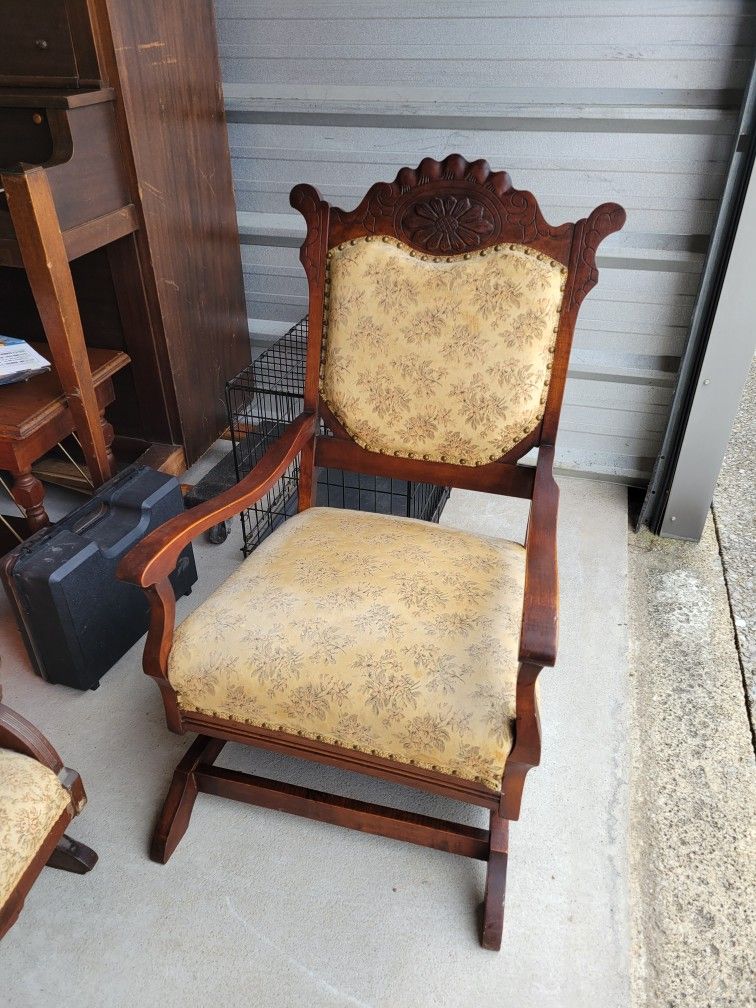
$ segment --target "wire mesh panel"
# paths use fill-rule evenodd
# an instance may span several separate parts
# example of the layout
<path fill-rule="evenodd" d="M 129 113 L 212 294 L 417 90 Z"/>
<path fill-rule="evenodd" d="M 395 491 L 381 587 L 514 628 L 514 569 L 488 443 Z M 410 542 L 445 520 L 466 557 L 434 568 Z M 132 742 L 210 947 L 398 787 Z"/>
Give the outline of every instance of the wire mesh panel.
<path fill-rule="evenodd" d="M 226 385 L 226 398 L 237 479 L 244 477 L 297 415 L 302 412 L 307 338 L 307 321 L 306 317 Z M 320 505 L 411 517 L 438 522 L 450 490 L 436 485 L 350 472 L 331 468 L 322 468 L 317 471 L 316 503 Z M 248 556 L 270 532 L 297 511 L 297 492 L 299 465 L 298 458 L 264 497 L 255 505 L 242 513 L 243 553 Z"/>

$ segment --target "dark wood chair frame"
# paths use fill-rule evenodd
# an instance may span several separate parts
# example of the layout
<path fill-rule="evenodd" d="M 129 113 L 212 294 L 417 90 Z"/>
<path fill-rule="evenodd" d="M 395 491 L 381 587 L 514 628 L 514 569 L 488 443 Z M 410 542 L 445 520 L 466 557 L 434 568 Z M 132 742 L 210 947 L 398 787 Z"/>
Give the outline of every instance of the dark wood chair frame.
<path fill-rule="evenodd" d="M 309 332 L 303 412 L 238 486 L 170 521 L 144 539 L 122 562 L 119 576 L 146 589 L 151 601 L 151 622 L 144 654 L 144 670 L 160 687 L 170 730 L 200 733 L 177 768 L 153 837 L 151 857 L 165 864 L 186 831 L 197 792 L 216 794 L 488 861 L 481 938 L 484 948 L 501 947 L 509 820 L 518 820 L 525 776 L 540 760 L 541 737 L 535 686 L 539 672 L 556 661 L 558 596 L 556 539 L 558 488 L 552 474 L 554 449 L 575 322 L 581 302 L 598 281 L 595 253 L 603 238 L 622 227 L 626 212 L 614 202 L 598 206 L 586 219 L 553 227 L 546 223 L 532 194 L 514 189 L 506 172 L 492 172 L 484 160 L 468 163 L 461 155 L 451 155 L 441 162 L 426 157 L 416 169 L 403 168 L 393 183 L 375 183 L 351 213 L 330 206 L 309 184 L 294 187 L 290 203 L 306 217 L 307 233 L 300 255 L 309 283 Z M 312 506 L 317 465 L 531 499 L 526 542 L 526 572 L 517 682 L 514 739 L 500 790 L 494 791 L 474 782 L 316 741 L 180 709 L 166 672 L 174 632 L 175 600 L 168 578 L 183 547 L 199 534 L 257 502 L 300 454 L 299 510 Z M 498 461 L 475 467 L 374 453 L 358 446 L 330 412 L 319 393 L 322 329 L 328 294 L 327 256 L 330 248 L 367 235 L 393 236 L 422 254 L 471 256 L 500 244 L 521 243 L 568 268 L 547 400 L 542 421 Z M 226 741 L 239 742 L 363 773 L 490 809 L 490 829 L 484 830 L 271 781 L 213 765 Z M 431 209 L 439 222 L 435 229 L 421 228 L 416 211 Z M 515 464 L 536 445 L 539 457 L 535 468 Z M 330 436 L 319 436 L 321 420 Z"/>
<path fill-rule="evenodd" d="M 70 795 L 70 801 L 54 824 L 37 853 L 0 909 L 0 939 L 17 920 L 27 895 L 45 865 L 80 874 L 84 874 L 93 868 L 98 859 L 94 851 L 66 835 L 65 831 L 72 819 L 82 811 L 86 802 L 86 795 L 79 773 L 64 766 L 57 752 L 36 727 L 12 709 L 0 702 L 0 748 L 15 751 L 31 757 L 50 769 L 56 774 L 61 784 Z"/>

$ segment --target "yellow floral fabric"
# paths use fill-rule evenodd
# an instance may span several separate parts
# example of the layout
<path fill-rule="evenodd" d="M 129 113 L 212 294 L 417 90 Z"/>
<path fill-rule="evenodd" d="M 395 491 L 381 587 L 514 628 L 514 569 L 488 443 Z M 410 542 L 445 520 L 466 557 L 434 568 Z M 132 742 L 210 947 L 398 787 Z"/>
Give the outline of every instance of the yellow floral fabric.
<path fill-rule="evenodd" d="M 359 445 L 378 452 L 475 466 L 500 458 L 540 423 L 546 398 L 566 271 L 561 264 L 523 245 L 502 245 L 473 255 L 442 257 L 422 256 L 395 239 L 367 236 L 330 250 L 328 262 L 328 297 L 321 371 L 321 394 L 337 418 Z"/>
<path fill-rule="evenodd" d="M 512 745 L 519 637 L 524 583 L 524 548 L 516 543 L 486 538 L 411 519 L 329 508 L 311 508 L 289 520 L 257 549 L 225 583 L 177 628 L 167 673 L 181 708 L 300 735 L 453 775 L 499 790 L 505 762 Z"/>
<path fill-rule="evenodd" d="M 70 795 L 63 787 L 54 772 L 31 757 L 10 750 L 0 749 L 0 906 L 6 900 L 35 856 L 55 823 L 70 802 Z"/>

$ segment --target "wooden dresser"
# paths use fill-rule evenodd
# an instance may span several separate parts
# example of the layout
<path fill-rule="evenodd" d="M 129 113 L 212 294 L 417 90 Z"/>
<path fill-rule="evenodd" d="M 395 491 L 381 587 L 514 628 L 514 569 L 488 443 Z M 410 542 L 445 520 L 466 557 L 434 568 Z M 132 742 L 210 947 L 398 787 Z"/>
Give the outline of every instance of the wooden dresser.
<path fill-rule="evenodd" d="M 211 0 L 3 0 L 0 40 L 0 172 L 22 163 L 45 166 L 69 261 L 87 346 L 127 355 L 131 361 L 111 375 L 115 396 L 107 415 L 115 430 L 115 447 L 133 455 L 140 447 L 158 444 L 183 448 L 186 464 L 192 464 L 226 426 L 222 397 L 225 380 L 249 363 L 250 353 L 240 253 Z M 19 254 L 5 194 L 0 193 L 0 332 L 38 342 L 45 340 L 44 327 Z"/>

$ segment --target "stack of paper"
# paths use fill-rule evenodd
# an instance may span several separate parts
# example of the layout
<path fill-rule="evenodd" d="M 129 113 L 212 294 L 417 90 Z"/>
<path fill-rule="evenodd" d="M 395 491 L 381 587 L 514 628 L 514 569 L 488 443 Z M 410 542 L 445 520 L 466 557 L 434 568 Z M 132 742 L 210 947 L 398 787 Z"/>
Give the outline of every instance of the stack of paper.
<path fill-rule="evenodd" d="M 0 335 L 0 386 L 24 380 L 41 373 L 50 370 L 50 363 L 23 340 Z"/>

